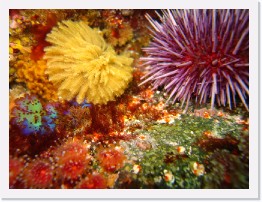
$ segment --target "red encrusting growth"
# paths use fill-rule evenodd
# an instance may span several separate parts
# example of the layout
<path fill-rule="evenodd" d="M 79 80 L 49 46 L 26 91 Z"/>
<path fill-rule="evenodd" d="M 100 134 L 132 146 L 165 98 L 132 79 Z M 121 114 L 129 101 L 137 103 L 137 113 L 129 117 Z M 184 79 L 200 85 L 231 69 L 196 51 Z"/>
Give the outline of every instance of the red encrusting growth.
<path fill-rule="evenodd" d="M 106 105 L 94 105 L 90 108 L 90 112 L 92 120 L 91 128 L 92 132 L 97 132 L 105 134 L 107 134 L 114 131 L 121 131 L 124 127 L 124 118 L 123 120 L 124 114 L 122 110 L 117 107 L 115 102 L 110 102 Z"/>
<path fill-rule="evenodd" d="M 18 18 L 16 17 L 20 16 L 20 11 L 24 9 L 9 9 L 9 15 L 11 19 Z"/>
<path fill-rule="evenodd" d="M 24 166 L 24 164 L 22 160 L 17 158 L 10 158 L 9 161 L 9 187 L 11 188 L 16 184 L 17 180 L 18 177 Z"/>
<path fill-rule="evenodd" d="M 47 15 L 46 24 L 37 24 L 32 26 L 31 31 L 32 32 L 37 43 L 36 45 L 32 47 L 30 56 L 32 60 L 38 60 L 42 58 L 44 54 L 44 48 L 49 45 L 51 45 L 46 41 L 45 40 L 46 36 L 57 23 L 57 18 L 55 14 L 53 13 L 48 13 Z"/>

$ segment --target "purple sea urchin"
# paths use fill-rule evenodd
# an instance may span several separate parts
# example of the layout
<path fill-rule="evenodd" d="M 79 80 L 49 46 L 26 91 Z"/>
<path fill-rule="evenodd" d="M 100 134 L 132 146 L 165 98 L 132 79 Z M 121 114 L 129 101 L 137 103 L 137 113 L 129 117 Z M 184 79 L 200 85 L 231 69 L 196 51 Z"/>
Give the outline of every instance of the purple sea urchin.
<path fill-rule="evenodd" d="M 219 106 L 228 104 L 231 110 L 232 104 L 236 107 L 236 96 L 238 96 L 248 111 L 249 77 L 249 15 L 248 10 L 224 10 L 171 10 L 163 11 L 162 15 L 158 14 L 160 22 L 151 18 L 148 14 L 146 16 L 153 28 L 151 31 L 153 39 L 149 47 L 145 48 L 146 57 L 141 58 L 147 71 L 143 81 L 141 85 L 151 80 L 154 90 L 162 85 L 169 94 L 169 99 L 173 98 L 173 103 L 177 100 L 182 101 L 182 108 L 186 101 L 186 110 L 188 107 L 189 101 L 194 97 L 197 103 L 206 103 L 209 98 L 211 98 L 211 108 L 214 107 L 215 100 Z"/>

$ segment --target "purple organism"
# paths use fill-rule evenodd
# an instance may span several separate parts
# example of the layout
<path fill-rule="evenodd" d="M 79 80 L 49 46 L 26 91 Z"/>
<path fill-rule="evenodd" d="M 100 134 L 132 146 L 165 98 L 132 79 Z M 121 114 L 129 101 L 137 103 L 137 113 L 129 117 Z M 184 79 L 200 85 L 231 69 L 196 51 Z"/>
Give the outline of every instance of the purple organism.
<path fill-rule="evenodd" d="M 206 103 L 211 97 L 211 108 L 213 109 L 215 102 L 220 106 L 225 106 L 228 104 L 229 108 L 236 107 L 236 99 L 240 99 L 248 111 L 249 87 L 249 14 L 248 10 L 240 9 L 228 10 L 224 9 L 216 10 L 196 10 L 164 10 L 161 14 L 157 13 L 161 21 L 153 19 L 150 15 L 145 15 L 153 27 L 150 29 L 153 39 L 149 46 L 143 49 L 147 56 L 141 58 L 144 66 L 147 72 L 143 79 L 141 85 L 147 82 L 152 82 L 153 88 L 163 87 L 169 95 L 168 101 L 172 98 L 173 102 L 182 101 L 181 108 L 186 103 L 186 111 L 190 100 L 195 99 L 196 102 L 201 104 Z"/>
<path fill-rule="evenodd" d="M 48 104 L 44 106 L 42 104 L 39 99 L 35 96 L 26 94 L 25 97 L 19 98 L 16 101 L 16 107 L 12 110 L 11 114 L 13 118 L 11 119 L 11 123 L 18 126 L 21 130 L 24 135 L 37 134 L 43 135 L 54 131 L 55 127 L 55 122 L 54 122 L 57 117 L 57 113 L 55 108 L 52 104 Z"/>

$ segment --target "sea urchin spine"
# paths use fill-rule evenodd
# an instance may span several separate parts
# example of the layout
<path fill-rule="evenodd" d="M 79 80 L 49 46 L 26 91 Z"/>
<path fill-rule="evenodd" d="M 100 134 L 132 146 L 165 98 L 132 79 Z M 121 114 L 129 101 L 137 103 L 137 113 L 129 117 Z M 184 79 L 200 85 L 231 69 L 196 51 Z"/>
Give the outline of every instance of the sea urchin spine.
<path fill-rule="evenodd" d="M 141 59 L 147 71 L 146 75 L 141 79 L 144 79 L 141 85 L 151 80 L 154 90 L 162 85 L 169 95 L 169 99 L 173 98 L 173 102 L 178 100 L 182 102 L 182 107 L 186 101 L 186 109 L 188 108 L 189 102 L 193 96 L 198 103 L 206 103 L 209 97 L 211 100 L 211 107 L 213 110 L 215 99 L 219 106 L 228 104 L 231 110 L 233 103 L 236 107 L 236 96 L 238 96 L 248 111 L 249 77 L 249 15 L 248 10 L 242 10 L 238 9 L 232 10 L 223 10 L 172 10 L 162 11 L 163 15 L 158 14 L 160 22 L 151 18 L 148 14 L 146 16 L 153 28 L 151 31 L 153 38 L 151 43 L 148 47 L 144 49 L 146 56 Z"/>

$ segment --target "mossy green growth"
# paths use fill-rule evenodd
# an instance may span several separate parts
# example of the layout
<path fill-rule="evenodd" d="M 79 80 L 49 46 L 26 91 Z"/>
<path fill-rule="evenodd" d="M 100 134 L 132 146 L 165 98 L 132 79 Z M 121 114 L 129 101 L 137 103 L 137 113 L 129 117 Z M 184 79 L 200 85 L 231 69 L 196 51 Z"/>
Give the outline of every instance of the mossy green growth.
<path fill-rule="evenodd" d="M 153 124 L 146 130 L 139 130 L 135 132 L 146 137 L 142 142 L 144 144 L 152 144 L 150 149 L 142 149 L 137 145 L 141 144 L 141 140 L 137 139 L 129 142 L 122 143 L 127 152 L 128 158 L 132 160 L 134 164 L 141 166 L 141 168 L 137 173 L 133 170 L 134 173 L 129 177 L 136 182 L 136 188 L 221 188 L 225 187 L 234 188 L 248 188 L 248 172 L 245 172 L 248 167 L 248 163 L 235 175 L 231 172 L 226 163 L 217 159 L 215 153 L 221 153 L 219 159 L 223 159 L 222 157 L 230 159 L 230 165 L 238 165 L 241 161 L 242 157 L 238 154 L 234 154 L 235 150 L 240 151 L 237 146 L 231 149 L 230 145 L 233 140 L 242 145 L 246 145 L 245 140 L 243 143 L 242 125 L 237 124 L 233 117 L 219 117 L 205 118 L 187 115 L 182 115 L 180 119 L 175 120 L 174 124 Z M 224 175 L 230 175 L 239 179 L 225 183 Z M 205 137 L 205 131 L 209 131 L 212 137 Z M 207 147 L 202 146 L 205 141 L 212 146 Z M 209 176 L 216 176 L 217 180 L 211 181 Z M 119 180 L 117 184 L 120 186 L 124 186 Z M 128 169 L 132 168 L 132 165 L 127 164 Z M 237 184 L 241 181 L 241 185 Z"/>

